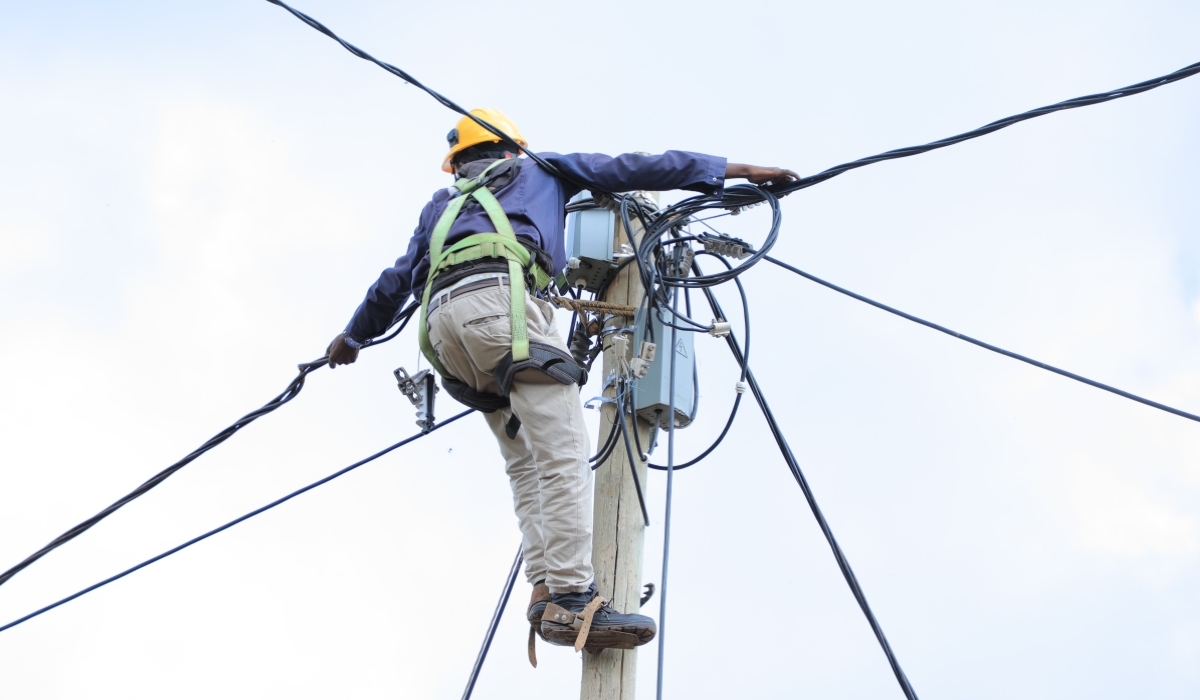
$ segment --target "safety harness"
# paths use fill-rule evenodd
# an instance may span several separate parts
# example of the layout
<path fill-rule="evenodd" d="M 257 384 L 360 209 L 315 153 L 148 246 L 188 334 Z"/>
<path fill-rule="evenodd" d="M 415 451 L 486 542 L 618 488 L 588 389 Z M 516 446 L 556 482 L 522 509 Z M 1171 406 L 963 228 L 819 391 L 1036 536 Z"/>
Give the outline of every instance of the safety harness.
<path fill-rule="evenodd" d="M 541 291 L 551 284 L 550 274 L 536 263 L 534 256 L 518 239 L 506 214 L 488 184 L 500 171 L 493 171 L 503 162 L 512 170 L 520 167 L 520 160 L 508 159 L 494 162 L 475 178 L 461 178 L 452 185 L 458 192 L 450 202 L 436 224 L 429 241 L 429 271 L 422 295 L 419 340 L 421 352 L 442 377 L 444 387 L 460 403 L 485 412 L 493 412 L 510 404 L 507 397 L 516 373 L 526 369 L 537 369 L 563 384 L 586 383 L 587 373 L 568 353 L 554 346 L 529 341 L 526 317 L 527 282 Z M 484 258 L 507 260 L 509 281 L 512 348 L 494 371 L 501 395 L 477 391 L 448 372 L 437 356 L 428 333 L 428 313 L 436 276 L 451 267 Z M 467 203 L 472 199 L 479 203 L 488 216 L 496 231 L 472 234 L 446 247 L 446 237 Z M 514 417 L 507 430 L 510 438 L 515 437 L 520 424 Z"/>

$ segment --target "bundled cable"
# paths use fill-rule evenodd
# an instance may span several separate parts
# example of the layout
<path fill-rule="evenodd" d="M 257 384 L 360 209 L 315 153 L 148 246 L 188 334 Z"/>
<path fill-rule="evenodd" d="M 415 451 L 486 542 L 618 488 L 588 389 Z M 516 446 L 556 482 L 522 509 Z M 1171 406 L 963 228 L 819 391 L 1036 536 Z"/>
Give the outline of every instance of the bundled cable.
<path fill-rule="evenodd" d="M 140 497 L 201 456 L 227 440 L 244 427 L 294 399 L 304 387 L 305 380 L 310 373 L 328 364 L 328 358 L 320 359 L 298 365 L 299 373 L 283 392 L 259 408 L 245 415 L 181 459 L 155 475 L 135 489 L 99 512 L 63 533 L 42 548 L 0 575 L 0 585 L 50 552 L 75 538 L 132 501 Z M 367 342 L 364 346 L 377 345 L 392 339 L 403 330 L 418 307 L 414 303 L 399 313 L 395 320 L 400 325 L 389 335 Z"/>
<path fill-rule="evenodd" d="M 1061 111 L 1094 105 L 1142 93 L 1193 76 L 1200 72 L 1200 61 L 1166 75 L 1107 92 L 1078 97 L 994 121 L 977 129 L 922 145 L 896 149 L 832 167 L 815 175 L 805 177 L 791 183 L 770 188 L 776 196 L 783 196 L 825 181 L 850 170 L 880 162 L 913 156 L 960 143 L 989 134 L 1027 120 Z"/>

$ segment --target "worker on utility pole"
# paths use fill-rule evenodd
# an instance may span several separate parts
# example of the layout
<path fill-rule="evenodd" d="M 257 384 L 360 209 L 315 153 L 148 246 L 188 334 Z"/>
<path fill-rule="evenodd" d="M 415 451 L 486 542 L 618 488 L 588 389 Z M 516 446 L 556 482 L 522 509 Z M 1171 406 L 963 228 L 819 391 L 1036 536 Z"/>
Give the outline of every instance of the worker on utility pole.
<path fill-rule="evenodd" d="M 498 110 L 476 109 L 470 113 L 503 131 L 519 150 L 465 116 L 448 135 L 449 148 L 441 168 L 455 177 L 454 186 L 437 191 L 424 208 L 406 253 L 378 277 L 347 326 L 326 349 L 330 368 L 355 362 L 362 343 L 385 332 L 412 293 L 422 298 L 419 332 L 422 351 L 442 378 L 443 387 L 461 403 L 480 410 L 499 444 L 512 488 L 526 566 L 525 575 L 535 589 L 527 615 L 533 631 L 550 643 L 588 649 L 631 648 L 650 642 L 656 632 L 655 621 L 643 615 L 618 613 L 598 595 L 592 564 L 593 475 L 589 465 L 590 447 L 577 388 L 587 380 L 556 328 L 554 306 L 545 299 L 551 279 L 566 266 L 564 233 L 567 201 L 581 189 L 519 154 L 529 145 L 514 124 Z M 682 189 L 708 193 L 721 191 L 727 178 L 745 178 L 755 183 L 786 182 L 798 177 L 789 170 L 726 163 L 725 158 L 670 150 L 660 156 L 538 153 L 563 173 L 609 192 Z"/>

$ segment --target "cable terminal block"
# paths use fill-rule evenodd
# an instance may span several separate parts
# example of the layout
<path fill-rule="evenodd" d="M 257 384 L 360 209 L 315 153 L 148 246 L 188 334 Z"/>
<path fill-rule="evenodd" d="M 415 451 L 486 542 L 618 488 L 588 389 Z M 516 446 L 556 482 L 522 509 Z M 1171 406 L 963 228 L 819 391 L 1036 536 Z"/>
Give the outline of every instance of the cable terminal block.
<path fill-rule="evenodd" d="M 638 357 L 632 360 L 631 365 L 631 370 L 634 377 L 641 378 L 647 374 L 650 366 L 656 355 L 656 344 L 644 340 L 641 344 Z"/>
<path fill-rule="evenodd" d="M 731 331 L 731 324 L 730 322 L 718 319 L 714 319 L 711 327 L 709 328 L 708 333 L 714 337 L 721 338 L 727 337 Z"/>
<path fill-rule="evenodd" d="M 627 335 L 621 334 L 614 334 L 610 340 L 609 350 L 613 352 L 619 357 L 623 359 L 627 358 L 629 350 L 628 347 L 629 339 Z"/>
<path fill-rule="evenodd" d="M 685 243 L 675 243 L 668 258 L 666 265 L 668 274 L 675 277 L 685 278 L 689 276 L 694 259 L 694 251 Z"/>
<path fill-rule="evenodd" d="M 743 240 L 723 234 L 714 234 L 704 233 L 697 237 L 707 252 L 740 260 L 749 256 L 755 252 L 752 246 Z"/>
<path fill-rule="evenodd" d="M 417 409 L 417 418 L 416 423 L 423 433 L 429 433 L 435 425 L 434 404 L 434 398 L 440 389 L 437 385 L 435 375 L 428 369 L 422 370 L 410 376 L 402 366 L 392 372 L 397 381 L 399 389 Z"/>

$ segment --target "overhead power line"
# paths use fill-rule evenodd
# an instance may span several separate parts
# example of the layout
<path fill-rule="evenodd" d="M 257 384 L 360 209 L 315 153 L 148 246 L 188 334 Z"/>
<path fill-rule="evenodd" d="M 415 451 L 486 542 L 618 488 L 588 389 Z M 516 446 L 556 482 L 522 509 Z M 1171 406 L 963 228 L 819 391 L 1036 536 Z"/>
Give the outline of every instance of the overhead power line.
<path fill-rule="evenodd" d="M 832 167 L 815 175 L 805 177 L 788 184 L 770 188 L 778 197 L 818 184 L 850 170 L 880 162 L 913 156 L 960 143 L 997 131 L 1027 120 L 1061 111 L 1098 104 L 1142 93 L 1193 76 L 1200 72 L 1200 61 L 1166 75 L 1107 92 L 1078 97 L 1031 110 L 995 121 L 974 130 L 921 145 L 896 149 Z"/>
<path fill-rule="evenodd" d="M 310 16 L 293 8 L 280 0 L 265 0 L 283 8 L 314 29 L 337 42 L 353 55 L 372 63 L 428 94 L 445 107 L 473 121 L 481 127 L 497 136 L 504 142 L 520 151 L 520 146 L 507 134 L 497 127 L 471 113 L 440 93 L 425 85 L 405 71 L 391 64 L 382 61 L 344 40 L 323 24 Z M 533 152 L 525 152 L 529 157 L 548 171 L 561 178 L 571 182 L 584 189 L 597 189 L 589 183 L 580 180 L 571 174 L 563 171 L 546 161 Z"/>
<path fill-rule="evenodd" d="M 300 495 L 327 483 L 445 426 L 473 413 L 475 409 L 468 409 L 435 425 L 427 431 L 415 434 L 315 482 L 308 485 L 177 546 L 125 570 L 0 627 L 0 632 L 5 631 L 109 584 L 172 555 L 208 538 L 284 503 Z"/>
<path fill-rule="evenodd" d="M 282 393 L 258 409 L 247 414 L 180 460 L 160 472 L 129 493 L 91 517 L 65 532 L 42 548 L 0 575 L 0 585 L 50 552 L 77 537 L 124 506 L 148 492 L 194 460 L 227 440 L 240 430 L 254 421 L 272 412 L 296 397 L 303 388 L 308 374 L 328 364 L 328 358 L 322 358 L 314 361 L 298 365 L 299 373 Z M 412 304 L 400 312 L 393 322 L 400 324 L 391 334 L 369 341 L 363 347 L 376 345 L 389 341 L 402 331 L 419 306 Z"/>
<path fill-rule="evenodd" d="M 988 350 L 1026 363 L 1139 403 L 1194 421 L 1200 422 L 1200 416 L 1139 396 L 1115 387 L 1105 384 L 976 339 L 907 313 L 836 285 L 767 255 L 766 260 L 800 276 L 842 294 L 908 320 Z"/>
<path fill-rule="evenodd" d="M 1098 104 L 1146 92 L 1200 73 L 1200 61 L 1168 74 L 1106 92 L 1083 96 L 1041 107 L 995 121 L 973 130 L 922 145 L 900 148 L 835 166 L 814 175 L 801 178 L 791 183 L 772 186 L 768 188 L 775 196 L 782 196 L 818 184 L 850 170 L 880 162 L 917 155 L 983 136 L 1027 120 L 1061 111 Z M 517 145 L 509 136 L 496 127 L 473 115 L 453 101 L 423 84 L 405 71 L 389 63 L 383 62 L 344 40 L 319 21 L 279 0 L 265 0 L 285 9 L 314 29 L 336 41 L 355 56 L 371 62 L 425 92 L 447 108 L 469 118 L 510 145 Z M 525 152 L 529 157 L 549 171 L 585 189 L 598 190 L 589 184 L 561 171 L 531 152 Z"/>

